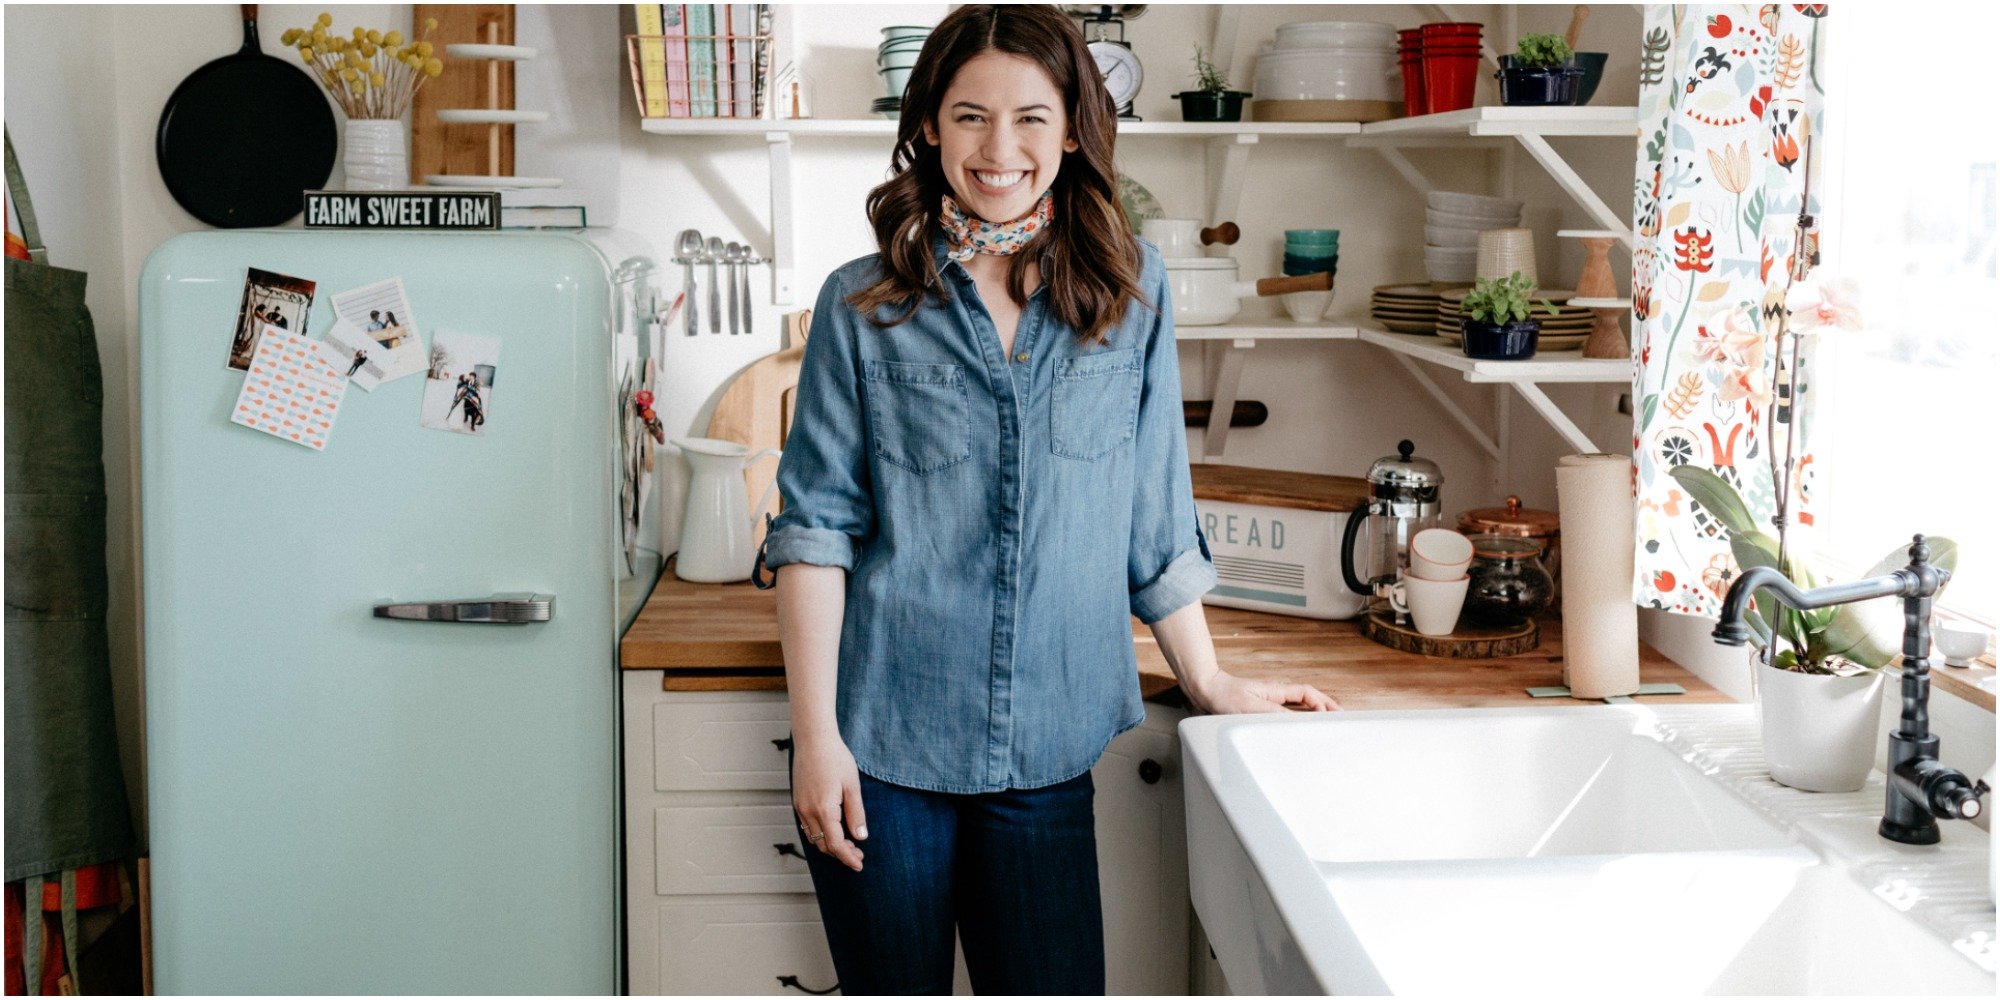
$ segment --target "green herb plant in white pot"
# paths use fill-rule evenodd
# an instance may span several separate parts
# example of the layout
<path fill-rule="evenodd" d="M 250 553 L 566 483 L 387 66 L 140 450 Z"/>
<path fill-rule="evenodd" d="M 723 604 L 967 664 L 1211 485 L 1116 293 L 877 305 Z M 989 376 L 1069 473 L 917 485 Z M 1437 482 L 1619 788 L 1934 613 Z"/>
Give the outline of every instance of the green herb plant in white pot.
<path fill-rule="evenodd" d="M 1755 686 L 1765 757 L 1774 781 L 1805 791 L 1842 792 L 1861 789 L 1872 767 L 1877 747 L 1886 672 L 1900 653 L 1902 625 L 1899 603 L 1879 599 L 1801 612 L 1773 601 L 1758 603 L 1746 616 L 1753 633 Z M 1780 406 L 1768 405 L 1773 424 L 1765 442 L 1776 486 L 1775 536 L 1762 530 L 1738 491 L 1713 471 L 1686 464 L 1669 472 L 1727 533 L 1731 552 L 1740 571 L 1764 565 L 1780 569 L 1792 583 L 1805 590 L 1831 582 L 1813 570 L 1787 545 L 1789 474 L 1792 470 L 1791 435 L 1775 432 Z M 1860 318 L 1851 305 L 1851 285 L 1833 283 L 1824 289 L 1806 284 L 1795 286 L 1782 319 L 1773 357 L 1781 357 L 1789 332 L 1792 354 L 1786 370 L 1790 401 L 1799 399 L 1798 339 L 1829 327 L 1858 328 Z M 1957 545 L 1947 537 L 1928 537 L 1933 563 L 1949 572 L 1956 567 Z M 1908 563 L 1907 544 L 1898 546 L 1863 576 L 1887 575 Z M 1733 342 L 1753 344 L 1753 350 L 1733 361 L 1763 369 L 1761 340 L 1741 336 Z M 1722 331 L 1751 329 L 1746 309 L 1717 319 Z"/>

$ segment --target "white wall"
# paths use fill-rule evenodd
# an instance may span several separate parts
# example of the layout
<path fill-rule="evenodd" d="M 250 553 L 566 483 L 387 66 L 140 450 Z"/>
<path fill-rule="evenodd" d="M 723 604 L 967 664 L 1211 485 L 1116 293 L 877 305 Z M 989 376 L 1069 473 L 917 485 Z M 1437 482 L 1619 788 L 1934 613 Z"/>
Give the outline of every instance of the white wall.
<path fill-rule="evenodd" d="M 150 249 L 176 233 L 200 228 L 167 195 L 152 159 L 152 135 L 162 103 L 185 74 L 240 44 L 236 6 L 8 5 L 4 10 L 6 111 L 56 263 L 88 271 L 106 378 L 106 457 L 111 503 L 113 677 L 130 786 L 143 824 L 133 391 L 136 278 Z M 633 230 L 667 257 L 675 233 L 689 226 L 770 251 L 766 154 L 762 138 L 668 138 L 639 131 L 613 5 L 520 6 L 517 39 L 544 52 L 517 77 L 518 104 L 555 111 L 549 126 L 520 128 L 519 173 L 566 176 L 591 207 L 592 222 Z M 1266 427 L 1233 431 L 1227 462 L 1354 475 L 1407 436 L 1444 469 L 1447 511 L 1497 504 L 1511 490 L 1531 506 L 1554 508 L 1553 463 L 1569 449 L 1519 401 L 1512 404 L 1516 463 L 1497 470 L 1379 350 L 1359 343 L 1261 343 L 1251 352 L 1241 394 L 1271 407 Z M 1374 284 L 1422 279 L 1423 200 L 1372 153 L 1330 141 L 1266 139 L 1254 149 L 1240 217 L 1245 278 L 1278 273 L 1282 228 L 1315 224 L 1344 230 L 1337 307 L 1359 316 Z M 862 195 L 885 176 L 888 143 L 880 138 L 806 138 L 794 147 L 799 227 L 796 308 L 809 307 L 826 272 L 873 249 L 862 211 Z M 871 57 L 882 24 L 935 22 L 947 8 L 943 3 L 858 6 L 806 5 L 784 11 L 820 117 L 860 117 L 880 90 Z M 1515 193 L 1531 202 L 1526 219 L 1538 232 L 1544 284 L 1573 284 L 1581 254 L 1552 237 L 1556 228 L 1595 226 L 1521 153 L 1416 152 L 1411 157 L 1433 180 L 1456 189 Z M 1208 42 L 1214 8 L 1153 4 L 1128 33 L 1149 74 L 1137 110 L 1148 120 L 1178 119 L 1170 94 L 1188 85 L 1190 46 Z M 1198 215 L 1204 202 L 1200 146 L 1190 140 L 1146 138 L 1121 143 L 1120 168 L 1150 188 L 1172 214 Z M 1428 18 L 1411 6 L 1244 5 L 1230 73 L 1239 87 L 1250 83 L 1252 54 L 1276 24 L 1303 19 L 1374 19 L 1411 27 Z M 1579 48 L 1615 53 L 1596 104 L 1620 103 L 1636 91 L 1633 61 L 1640 19 L 1629 5 L 1598 5 Z M 756 336 L 688 338 L 674 349 L 726 370 L 776 348 L 779 307 L 769 300 L 768 272 L 754 280 Z M 1625 211 L 1634 148 L 1620 139 L 1556 140 L 1615 211 Z M 337 24 L 408 28 L 408 5 L 263 6 L 264 49 L 282 56 L 277 35 L 327 9 Z M 1552 394 L 1606 450 L 1621 450 L 1629 439 L 1629 419 L 1615 413 L 1616 388 L 1558 386 Z M 1444 381 L 1445 388 L 1473 415 L 1491 414 L 1497 389 Z M 1568 7 L 1520 8 L 1519 30 L 1562 30 Z M 1201 347 L 1188 346 L 1181 357 L 1190 397 L 1205 396 Z M 1463 12 L 1503 31 L 1498 9 L 1469 6 Z M 1245 313 L 1277 316 L 1275 306 L 1252 302 Z M 674 431 L 699 430 L 706 413 Z"/>

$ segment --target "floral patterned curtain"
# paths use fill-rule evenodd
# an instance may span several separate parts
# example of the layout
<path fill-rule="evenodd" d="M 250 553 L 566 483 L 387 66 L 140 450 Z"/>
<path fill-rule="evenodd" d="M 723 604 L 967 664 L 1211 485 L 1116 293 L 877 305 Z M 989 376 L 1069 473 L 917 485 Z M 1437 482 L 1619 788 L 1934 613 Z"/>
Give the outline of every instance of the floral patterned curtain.
<path fill-rule="evenodd" d="M 1776 506 L 1771 442 L 1792 434 L 1789 514 L 1794 538 L 1813 521 L 1807 414 L 1782 397 L 1789 359 L 1771 348 L 1794 257 L 1796 226 L 1807 184 L 1809 139 L 1824 130 L 1822 60 L 1827 4 L 1647 6 L 1642 38 L 1632 295 L 1639 354 L 1634 393 L 1637 532 L 1635 599 L 1639 605 L 1712 616 L 1736 570 L 1722 527 L 1668 474 L 1676 466 L 1693 463 L 1735 486 L 1759 522 L 1768 523 Z M 1809 351 L 1797 360 L 1802 383 L 1811 363 Z"/>

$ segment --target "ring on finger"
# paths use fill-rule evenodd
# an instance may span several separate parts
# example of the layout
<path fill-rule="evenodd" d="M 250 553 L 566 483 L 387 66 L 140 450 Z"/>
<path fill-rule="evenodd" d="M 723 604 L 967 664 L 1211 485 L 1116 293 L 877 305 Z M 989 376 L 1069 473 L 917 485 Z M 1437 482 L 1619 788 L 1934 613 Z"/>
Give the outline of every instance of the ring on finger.
<path fill-rule="evenodd" d="M 813 833 L 808 835 L 808 841 L 816 845 L 825 838 L 825 833 Z"/>

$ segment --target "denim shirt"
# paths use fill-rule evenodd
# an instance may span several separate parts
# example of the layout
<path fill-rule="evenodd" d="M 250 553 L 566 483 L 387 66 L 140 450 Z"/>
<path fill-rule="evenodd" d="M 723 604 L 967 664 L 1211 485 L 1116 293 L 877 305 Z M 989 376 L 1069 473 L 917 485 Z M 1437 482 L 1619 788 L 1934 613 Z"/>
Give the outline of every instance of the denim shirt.
<path fill-rule="evenodd" d="M 793 421 L 776 477 L 783 501 L 758 557 L 766 568 L 801 562 L 849 569 L 836 687 L 836 722 L 862 773 L 895 784 L 953 794 L 1053 785 L 1089 770 L 1114 736 L 1143 720 L 1130 615 L 1150 624 L 1197 600 L 1215 584 L 1215 572 L 1191 492 L 1171 303 L 1160 253 L 1144 242 L 1141 283 L 1147 302 L 1130 301 L 1106 344 L 1086 344 L 1050 311 L 1045 287 L 1029 297 L 1008 356 L 969 273 L 947 257 L 941 237 L 933 247 L 952 299 L 929 297 L 903 324 L 877 329 L 843 300 L 879 275 L 877 255 L 853 261 L 831 274 L 818 299 L 802 362 Z"/>

